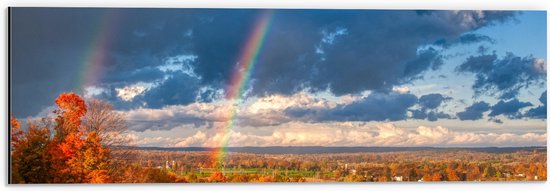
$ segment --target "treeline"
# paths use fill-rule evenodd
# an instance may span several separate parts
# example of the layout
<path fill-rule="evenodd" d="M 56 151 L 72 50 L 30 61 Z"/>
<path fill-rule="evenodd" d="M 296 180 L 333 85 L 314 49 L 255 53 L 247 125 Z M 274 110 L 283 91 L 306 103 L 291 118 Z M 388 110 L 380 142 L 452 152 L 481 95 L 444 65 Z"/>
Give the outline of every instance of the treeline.
<path fill-rule="evenodd" d="M 189 182 L 297 182 L 305 181 L 324 182 L 377 182 L 400 181 L 525 181 L 534 180 L 543 181 L 547 179 L 546 153 L 535 150 L 531 152 L 524 151 L 509 153 L 492 153 L 465 151 L 419 151 L 372 153 L 327 154 L 287 155 L 275 155 L 240 153 L 228 153 L 226 161 L 222 164 L 212 164 L 209 159 L 210 152 L 168 151 L 140 150 L 136 156 L 127 162 L 142 167 L 171 173 L 176 177 Z M 222 168 L 212 168 L 213 165 Z"/>

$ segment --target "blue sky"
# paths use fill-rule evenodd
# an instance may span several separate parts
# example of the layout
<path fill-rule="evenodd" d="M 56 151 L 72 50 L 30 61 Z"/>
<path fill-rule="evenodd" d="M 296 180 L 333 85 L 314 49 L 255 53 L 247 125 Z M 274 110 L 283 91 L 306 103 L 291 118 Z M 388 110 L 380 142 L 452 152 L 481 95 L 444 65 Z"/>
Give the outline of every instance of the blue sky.
<path fill-rule="evenodd" d="M 236 126 L 231 130 L 230 146 L 314 145 L 333 146 L 524 146 L 546 145 L 546 11 L 479 11 L 275 10 L 249 82 L 237 110 Z M 225 97 L 230 78 L 257 19 L 266 10 L 216 9 L 103 9 L 15 8 L 12 13 L 12 92 L 12 113 L 20 118 L 46 116 L 54 107 L 53 100 L 61 92 L 75 91 L 88 99 L 95 98 L 111 102 L 117 110 L 127 116 L 130 137 L 140 146 L 214 146 L 222 136 L 220 131 L 233 102 Z M 77 83 L 84 73 L 86 83 Z"/>

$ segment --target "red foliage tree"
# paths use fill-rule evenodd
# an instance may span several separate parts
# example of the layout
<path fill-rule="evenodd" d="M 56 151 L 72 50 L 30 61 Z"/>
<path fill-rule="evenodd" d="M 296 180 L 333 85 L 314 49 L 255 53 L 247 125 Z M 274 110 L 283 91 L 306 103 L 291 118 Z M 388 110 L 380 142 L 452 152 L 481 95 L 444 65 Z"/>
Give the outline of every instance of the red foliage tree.
<path fill-rule="evenodd" d="M 10 131 L 11 135 L 10 136 L 10 146 L 13 151 L 15 145 L 20 141 L 22 134 L 23 136 L 23 132 L 21 129 L 21 125 L 19 121 L 13 116 L 11 116 L 10 123 L 11 124 Z"/>
<path fill-rule="evenodd" d="M 77 95 L 73 93 L 62 93 L 56 100 L 59 109 L 54 112 L 58 115 L 56 119 L 56 133 L 50 151 L 54 157 L 53 163 L 55 168 L 58 173 L 54 182 L 68 183 L 72 182 L 77 183 L 87 182 L 96 183 L 100 183 L 109 182 L 108 169 L 109 149 L 101 145 L 101 139 L 96 131 L 82 127 L 82 118 L 86 115 L 87 109 L 85 101 Z"/>
<path fill-rule="evenodd" d="M 227 178 L 222 174 L 224 173 L 219 172 L 216 172 L 212 173 L 208 179 L 209 182 L 226 182 L 227 180 Z"/>

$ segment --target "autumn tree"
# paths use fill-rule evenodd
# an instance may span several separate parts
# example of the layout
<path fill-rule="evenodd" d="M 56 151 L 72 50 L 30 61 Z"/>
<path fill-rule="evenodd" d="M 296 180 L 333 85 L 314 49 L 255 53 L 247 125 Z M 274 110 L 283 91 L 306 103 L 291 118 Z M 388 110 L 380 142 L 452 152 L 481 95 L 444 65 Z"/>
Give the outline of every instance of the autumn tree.
<path fill-rule="evenodd" d="M 540 180 L 546 180 L 547 178 L 547 169 L 545 164 L 541 163 L 538 164 L 537 176 L 538 176 Z"/>
<path fill-rule="evenodd" d="M 13 155 L 14 151 L 19 144 L 24 132 L 21 129 L 21 125 L 19 121 L 13 116 L 11 116 L 10 123 L 10 156 L 13 160 Z M 21 178 L 18 174 L 19 172 L 19 168 L 18 164 L 12 161 L 11 160 L 10 166 L 12 174 L 10 176 L 10 181 L 11 183 L 15 183 L 22 182 Z"/>
<path fill-rule="evenodd" d="M 476 181 L 480 180 L 481 176 L 481 172 L 479 166 L 475 164 L 470 164 L 469 166 L 469 170 L 467 176 L 467 180 L 470 181 Z"/>
<path fill-rule="evenodd" d="M 408 177 L 409 181 L 416 181 L 418 179 L 418 175 L 415 169 L 413 168 L 411 168 L 408 174 Z"/>
<path fill-rule="evenodd" d="M 227 179 L 223 174 L 222 172 L 213 172 L 208 179 L 209 182 L 226 182 L 227 180 Z"/>
<path fill-rule="evenodd" d="M 83 126 L 86 132 L 95 132 L 99 137 L 102 145 L 107 147 L 118 146 L 124 146 L 128 145 L 130 140 L 124 135 L 128 129 L 123 115 L 119 113 L 114 110 L 112 105 L 107 102 L 95 99 L 90 99 L 86 101 L 87 111 L 82 120 Z"/>
<path fill-rule="evenodd" d="M 344 178 L 344 182 L 362 182 L 366 181 L 364 177 L 359 175 L 349 175 Z"/>
<path fill-rule="evenodd" d="M 437 171 L 433 173 L 431 177 L 431 181 L 442 181 L 442 177 L 443 178 L 441 173 L 438 171 Z"/>
<path fill-rule="evenodd" d="M 450 181 L 459 181 L 461 180 L 459 176 L 458 176 L 456 172 L 452 167 L 450 164 L 449 167 L 448 165 L 445 171 L 447 176 L 447 180 Z"/>
<path fill-rule="evenodd" d="M 189 182 L 194 183 L 198 183 L 199 181 L 197 175 L 193 173 L 189 174 L 186 178 L 188 181 Z"/>
<path fill-rule="evenodd" d="M 16 118 L 13 116 L 11 116 L 10 123 L 11 127 L 10 125 L 10 147 L 11 151 L 13 151 L 15 146 L 20 142 L 21 137 L 22 137 L 24 132 L 21 129 L 21 125 L 17 118 Z"/>
<path fill-rule="evenodd" d="M 231 182 L 235 182 L 239 183 L 248 182 L 248 180 L 246 176 L 247 175 L 236 174 L 231 177 Z"/>
<path fill-rule="evenodd" d="M 111 158 L 118 160 L 110 160 L 112 165 L 109 165 L 104 162 L 99 162 L 104 160 L 96 161 L 97 158 L 109 157 L 109 151 L 123 147 L 116 147 L 119 146 L 130 146 L 131 140 L 126 136 L 127 128 L 128 130 L 124 117 L 121 113 L 115 111 L 110 103 L 95 99 L 90 99 L 86 101 L 87 110 L 86 114 L 82 117 L 82 126 L 85 132 L 88 132 L 87 139 L 94 140 L 89 142 L 93 149 L 88 151 L 91 154 L 87 157 L 92 157 L 96 163 L 93 169 L 100 169 L 94 173 L 100 176 L 95 177 L 106 177 L 107 174 L 115 174 L 119 171 L 124 171 L 124 164 L 120 164 L 120 160 L 126 160 L 135 154 L 132 149 L 117 149 L 123 152 L 117 152 L 117 155 Z M 96 154 L 96 158 L 92 156 Z"/>
<path fill-rule="evenodd" d="M 51 146 L 49 150 L 53 157 L 52 163 L 56 172 L 54 182 L 63 183 L 81 183 L 86 181 L 87 174 L 83 164 L 85 160 L 82 151 L 84 149 L 85 141 L 83 138 L 85 132 L 81 127 L 81 119 L 86 113 L 86 106 L 84 101 L 77 95 L 73 93 L 62 93 L 55 101 L 59 108 L 53 112 L 57 114 L 55 120 L 56 124 L 54 138 Z"/>
<path fill-rule="evenodd" d="M 84 169 L 88 172 L 86 177 L 90 183 L 105 183 L 110 182 L 109 171 L 108 173 L 109 165 L 109 160 L 110 156 L 109 149 L 101 145 L 101 140 L 99 136 L 95 131 L 92 131 L 87 134 L 85 142 L 86 144 L 83 155 L 84 160 L 83 165 Z"/>
<path fill-rule="evenodd" d="M 432 181 L 432 176 L 429 176 L 431 175 L 427 173 L 423 175 L 422 180 L 425 181 Z"/>
<path fill-rule="evenodd" d="M 11 173 L 12 183 L 50 183 L 52 179 L 51 174 L 54 172 L 50 162 L 51 160 L 51 155 L 46 148 L 51 144 L 50 137 L 50 133 L 48 128 L 40 127 L 29 121 L 29 126 L 27 132 L 20 131 L 20 125 L 16 118 L 12 118 L 11 122 L 12 124 L 12 137 L 14 137 L 13 133 L 17 134 L 15 141 L 12 139 L 12 144 L 13 150 L 12 155 L 12 175 Z"/>
<path fill-rule="evenodd" d="M 492 179 L 490 178 L 494 177 L 495 173 L 496 173 L 496 169 L 490 164 L 489 164 L 484 168 L 483 173 L 483 177 L 487 180 Z"/>

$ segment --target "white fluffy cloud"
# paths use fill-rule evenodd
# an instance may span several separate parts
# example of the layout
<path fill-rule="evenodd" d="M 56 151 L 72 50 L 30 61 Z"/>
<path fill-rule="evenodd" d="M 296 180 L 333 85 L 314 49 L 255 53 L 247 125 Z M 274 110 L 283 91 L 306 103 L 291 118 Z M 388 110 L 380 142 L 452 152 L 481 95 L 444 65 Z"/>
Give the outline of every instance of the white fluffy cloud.
<path fill-rule="evenodd" d="M 301 92 L 290 96 L 273 95 L 265 97 L 248 99 L 238 107 L 236 119 L 232 119 L 230 114 L 234 108 L 233 101 L 223 100 L 209 103 L 197 102 L 187 105 L 175 105 L 157 109 L 140 108 L 125 112 L 132 131 L 138 135 L 136 144 L 144 146 L 174 146 L 178 147 L 197 146 L 217 147 L 225 144 L 223 140 L 227 139 L 229 146 L 383 146 L 517 146 L 546 145 L 546 133 L 539 131 L 523 130 L 498 132 L 487 128 L 476 131 L 461 131 L 458 127 L 446 128 L 445 123 L 428 125 L 416 123 L 415 127 L 408 124 L 394 123 L 330 122 L 310 122 L 293 118 L 285 113 L 290 108 L 300 108 L 306 110 L 328 109 L 351 103 L 369 95 L 343 96 L 338 99 Z M 228 124 L 229 120 L 233 120 L 230 129 Z"/>
<path fill-rule="evenodd" d="M 138 84 L 134 85 L 121 88 L 115 88 L 115 90 L 117 93 L 117 97 L 125 101 L 131 101 L 135 97 L 142 94 L 143 93 L 148 89 L 146 86 Z"/>
<path fill-rule="evenodd" d="M 526 133 L 520 134 L 506 133 L 458 132 L 439 126 L 433 127 L 421 126 L 411 129 L 402 128 L 390 123 L 384 123 L 371 126 L 358 123 L 330 123 L 316 124 L 297 122 L 291 122 L 274 127 L 267 132 L 256 130 L 252 128 L 238 128 L 226 130 L 222 127 L 214 128 L 196 128 L 195 133 L 186 137 L 173 138 L 161 137 L 148 137 L 138 140 L 137 145 L 156 146 L 168 146 L 183 147 L 194 146 L 215 147 L 220 146 L 224 136 L 229 136 L 228 146 L 524 146 L 545 145 L 547 133 Z"/>
<path fill-rule="evenodd" d="M 225 122 L 231 118 L 232 109 L 234 109 L 233 102 L 226 100 L 207 103 L 203 102 L 197 102 L 187 105 L 176 105 L 168 106 L 158 109 L 139 108 L 125 112 L 130 125 L 131 130 L 138 131 L 144 131 L 148 129 L 155 130 L 168 130 L 186 124 L 193 124 L 200 125 L 207 123 L 211 126 L 218 122 Z M 248 99 L 246 102 L 239 106 L 237 111 L 238 115 L 236 122 L 238 126 L 271 126 L 278 125 L 292 121 L 291 117 L 285 115 L 285 110 L 289 108 L 313 109 L 332 108 L 340 103 L 349 102 L 358 98 L 349 96 L 344 99 L 336 101 L 329 101 L 328 99 L 316 97 L 307 93 L 302 92 L 289 96 L 275 95 L 259 98 Z"/>
<path fill-rule="evenodd" d="M 393 89 L 392 90 L 397 93 L 402 94 L 410 93 L 410 89 L 406 86 L 402 86 L 404 87 L 393 87 Z"/>

